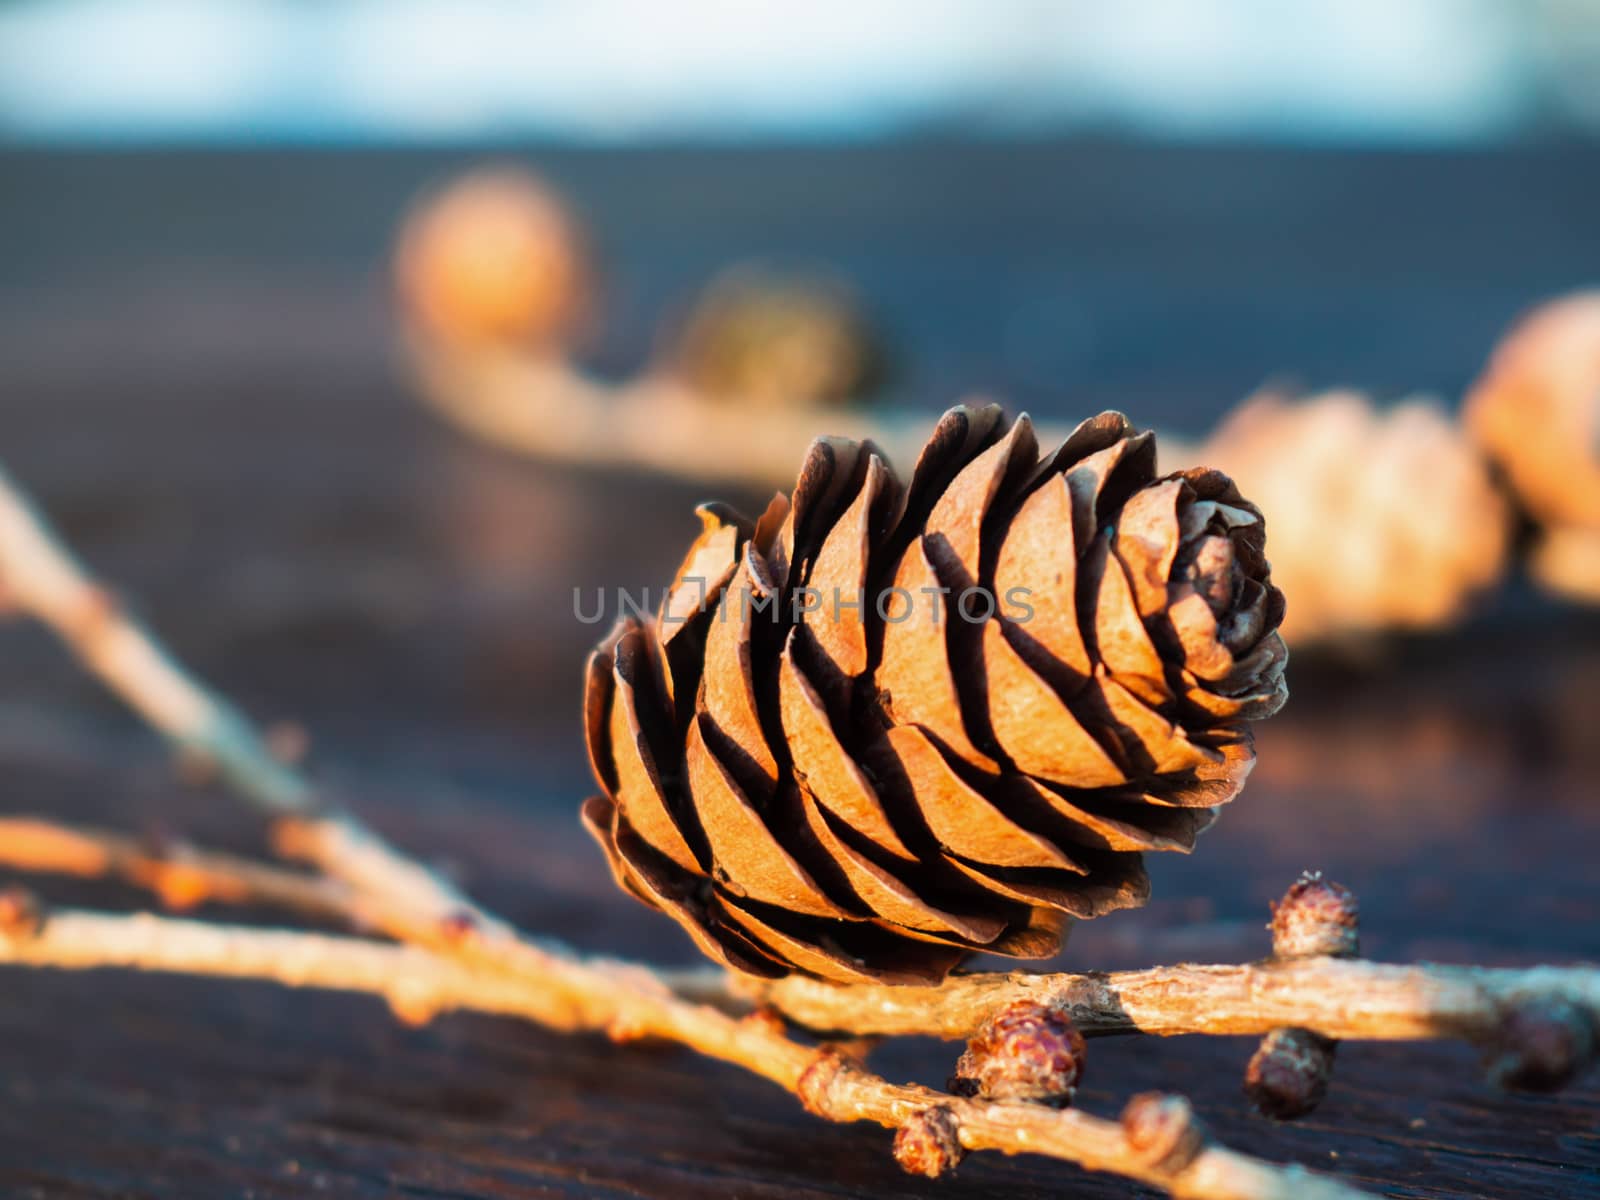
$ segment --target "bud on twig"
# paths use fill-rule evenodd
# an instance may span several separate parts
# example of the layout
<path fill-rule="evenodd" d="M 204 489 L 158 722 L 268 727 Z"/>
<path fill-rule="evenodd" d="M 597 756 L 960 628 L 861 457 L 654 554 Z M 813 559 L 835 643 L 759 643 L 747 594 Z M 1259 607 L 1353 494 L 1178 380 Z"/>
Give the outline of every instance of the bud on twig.
<path fill-rule="evenodd" d="M 1121 1117 L 1121 1124 L 1129 1150 L 1141 1161 L 1166 1172 L 1177 1172 L 1188 1166 L 1203 1149 L 1206 1141 L 1205 1132 L 1188 1101 L 1181 1097 L 1157 1092 L 1137 1094 L 1129 1100 Z"/>
<path fill-rule="evenodd" d="M 959 1124 L 949 1107 L 938 1105 L 912 1115 L 898 1130 L 895 1137 L 893 1151 L 896 1162 L 908 1174 L 936 1178 L 958 1166 L 966 1153 L 959 1140 Z"/>
<path fill-rule="evenodd" d="M 1499 1028 L 1489 1046 L 1485 1064 L 1490 1081 L 1499 1087 L 1516 1090 L 1553 1091 L 1566 1086 L 1594 1062 L 1597 1054 L 1597 1032 L 1585 1011 L 1560 997 L 1539 997 L 1516 1002 L 1506 1011 Z"/>
<path fill-rule="evenodd" d="M 1294 1119 L 1312 1112 L 1326 1095 L 1337 1042 L 1305 1029 L 1291 1027 L 1274 1030 L 1263 1039 L 1248 1066 L 1245 1079 L 1245 1091 L 1262 1114 L 1280 1120 Z"/>
<path fill-rule="evenodd" d="M 1354 894 L 1342 885 L 1323 880 L 1321 872 L 1307 871 L 1272 907 L 1272 920 L 1269 926 L 1273 936 L 1273 955 L 1279 958 L 1301 958 L 1321 956 L 1354 957 L 1359 949 L 1359 903 Z"/>
<path fill-rule="evenodd" d="M 310 749 L 310 736 L 304 725 L 292 720 L 276 722 L 265 730 L 265 740 L 267 749 L 277 761 L 287 765 L 298 765 L 304 761 Z"/>
<path fill-rule="evenodd" d="M 464 909 L 447 915 L 440 921 L 438 929 L 439 936 L 447 945 L 464 946 L 481 933 L 480 923 L 474 914 Z"/>
<path fill-rule="evenodd" d="M 834 1045 L 819 1046 L 816 1056 L 800 1077 L 795 1088 L 796 1095 L 807 1112 L 825 1119 L 832 1119 L 835 1089 L 842 1079 L 846 1079 L 854 1066 L 851 1060 Z"/>
<path fill-rule="evenodd" d="M 1291 1120 L 1308 1114 L 1320 1104 L 1328 1089 L 1337 1042 L 1303 1028 L 1287 1027 L 1274 1030 L 1262 1040 L 1246 1069 L 1244 1091 L 1261 1114 L 1280 1120 Z M 1271 909 L 1274 958 L 1355 957 L 1359 944 L 1359 906 L 1356 896 L 1344 886 L 1323 879 L 1321 873 L 1307 871 Z"/>
<path fill-rule="evenodd" d="M 997 1013 L 969 1043 L 948 1086 L 955 1094 L 997 1100 L 1031 1101 L 1063 1108 L 1071 1103 L 1084 1066 L 1085 1046 L 1083 1037 L 1066 1016 L 1055 1009 L 1024 1000 Z"/>
<path fill-rule="evenodd" d="M 0 938 L 17 941 L 23 941 L 37 933 L 43 923 L 43 914 L 38 898 L 30 891 L 17 885 L 0 890 Z"/>

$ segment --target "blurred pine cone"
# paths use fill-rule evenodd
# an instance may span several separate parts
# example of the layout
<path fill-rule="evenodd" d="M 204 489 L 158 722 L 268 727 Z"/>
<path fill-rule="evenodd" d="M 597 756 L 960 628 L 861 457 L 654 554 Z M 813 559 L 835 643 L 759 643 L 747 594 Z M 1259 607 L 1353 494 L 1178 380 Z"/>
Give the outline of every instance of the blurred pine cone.
<path fill-rule="evenodd" d="M 1363 395 L 1336 390 L 1294 402 L 1270 393 L 1251 398 L 1232 413 L 1203 446 L 1177 459 L 1207 463 L 1226 473 L 1272 516 L 1274 536 L 1273 574 L 1289 603 L 1282 633 L 1291 644 L 1397 629 L 1438 627 L 1459 617 L 1473 595 L 1501 578 L 1509 549 L 1510 511 L 1484 463 L 1468 439 L 1434 405 L 1412 400 L 1380 413 Z"/>
<path fill-rule="evenodd" d="M 565 202 L 534 174 L 511 166 L 471 171 L 418 201 L 402 228 L 394 266 L 397 287 L 408 317 L 427 335 L 455 345 L 505 347 L 544 353 L 564 350 L 587 315 L 593 289 L 591 266 L 583 234 Z"/>
<path fill-rule="evenodd" d="M 1588 291 L 1551 301 L 1530 313 L 1502 339 L 1468 397 L 1465 413 L 1470 432 L 1505 475 L 1522 509 L 1540 529 L 1529 563 L 1535 576 L 1551 588 L 1584 599 L 1600 602 L 1600 291 Z"/>
<path fill-rule="evenodd" d="M 1064 921 L 1143 903 L 1148 891 L 1140 851 L 1189 849 L 1218 806 L 1238 793 L 1254 760 L 1247 720 L 1272 714 L 1285 699 L 1281 596 L 1268 577 L 1262 517 L 1219 472 L 1198 470 L 1156 479 L 1154 440 L 1112 412 L 1087 421 L 1043 461 L 1026 416 L 1009 426 L 995 406 L 946 413 L 903 487 L 871 445 L 825 438 L 812 445 L 791 498 L 779 495 L 753 525 L 720 504 L 701 507 L 703 526 L 653 620 L 624 619 L 589 659 L 585 704 L 588 751 L 605 794 L 587 801 L 583 815 L 623 888 L 678 920 L 712 959 L 767 977 L 797 971 L 839 980 L 936 981 L 974 950 L 1037 958 L 1057 950 Z"/>
<path fill-rule="evenodd" d="M 833 407 L 858 402 L 882 383 L 888 361 L 881 341 L 850 288 L 823 276 L 785 277 L 750 263 L 726 270 L 711 283 L 674 336 L 666 354 L 666 370 L 703 396 L 758 407 Z"/>

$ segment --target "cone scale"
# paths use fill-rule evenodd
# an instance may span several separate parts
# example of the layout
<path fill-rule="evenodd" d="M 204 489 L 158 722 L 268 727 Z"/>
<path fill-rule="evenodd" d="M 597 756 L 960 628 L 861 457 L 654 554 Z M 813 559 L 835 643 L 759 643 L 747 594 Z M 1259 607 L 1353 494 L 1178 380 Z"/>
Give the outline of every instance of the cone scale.
<path fill-rule="evenodd" d="M 1272 714 L 1285 700 L 1282 595 L 1271 585 L 1261 514 L 1217 471 L 1156 476 L 1154 439 L 1111 412 L 1086 421 L 1058 448 L 1042 457 L 1026 415 L 1009 425 L 995 406 L 946 412 L 904 483 L 870 444 L 823 438 L 811 447 L 794 489 L 752 523 L 723 505 L 701 506 L 702 527 L 653 620 L 623 619 L 589 658 L 584 715 L 591 763 L 602 790 L 582 811 L 621 888 L 677 920 L 708 956 L 736 970 L 769 977 L 798 972 L 841 981 L 934 982 L 975 951 L 1036 959 L 1057 951 L 1066 923 L 1145 902 L 1144 851 L 1186 850 L 1241 787 L 1254 759 L 1248 721 Z"/>

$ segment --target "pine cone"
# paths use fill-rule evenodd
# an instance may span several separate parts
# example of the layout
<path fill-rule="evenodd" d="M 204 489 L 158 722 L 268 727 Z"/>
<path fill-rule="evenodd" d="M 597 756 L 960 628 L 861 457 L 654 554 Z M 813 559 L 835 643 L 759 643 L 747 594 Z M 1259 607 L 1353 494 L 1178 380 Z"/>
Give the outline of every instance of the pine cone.
<path fill-rule="evenodd" d="M 726 270 L 713 281 L 695 304 L 668 347 L 665 365 L 670 374 L 706 398 L 764 408 L 791 407 L 837 407 L 857 403 L 881 384 L 887 362 L 882 342 L 850 289 L 823 275 L 778 275 L 751 263 Z"/>
<path fill-rule="evenodd" d="M 1465 417 L 1469 430 L 1504 475 L 1525 513 L 1538 527 L 1528 564 L 1532 574 L 1546 587 L 1576 599 L 1600 603 L 1600 291 L 1586 291 L 1550 301 L 1526 316 L 1502 339 L 1466 401 Z"/>
<path fill-rule="evenodd" d="M 1281 596 L 1268 577 L 1262 517 L 1219 472 L 1196 470 L 1156 479 L 1154 440 L 1112 412 L 1087 421 L 1042 462 L 1029 419 L 1008 426 L 994 406 L 945 413 L 904 487 L 871 445 L 825 438 L 812 445 L 791 498 L 779 495 L 753 525 L 719 504 L 700 508 L 704 526 L 653 620 L 624 619 L 589 659 L 585 711 L 590 761 L 605 792 L 584 805 L 584 817 L 623 888 L 678 920 L 708 956 L 739 970 L 769 977 L 797 971 L 840 981 L 935 982 L 973 951 L 1042 958 L 1058 949 L 1064 921 L 1143 903 L 1149 891 L 1140 852 L 1190 849 L 1219 806 L 1237 795 L 1254 759 L 1247 721 L 1274 713 L 1285 699 Z"/>
<path fill-rule="evenodd" d="M 1579 293 L 1542 305 L 1529 314 L 1502 339 L 1466 401 L 1465 416 L 1470 431 L 1507 476 L 1525 510 L 1542 526 L 1600 529 L 1600 291 Z"/>
<path fill-rule="evenodd" d="M 1293 401 L 1267 392 L 1243 402 L 1189 459 L 1222 469 L 1272 515 L 1275 535 L 1274 577 L 1290 602 L 1282 633 L 1291 645 L 1388 629 L 1435 628 L 1459 618 L 1473 596 L 1503 576 L 1510 546 L 1510 512 L 1485 463 L 1461 431 L 1434 404 L 1410 400 L 1380 413 L 1368 398 L 1356 392 L 1332 391 Z M 1163 452 L 1164 463 L 1182 462 Z"/>
<path fill-rule="evenodd" d="M 456 346 L 519 348 L 543 354 L 563 350 L 587 317 L 593 288 L 591 264 L 580 225 L 564 201 L 536 176 L 515 167 L 476 170 L 421 198 L 403 224 L 394 266 L 397 288 L 408 318 L 426 335 Z"/>

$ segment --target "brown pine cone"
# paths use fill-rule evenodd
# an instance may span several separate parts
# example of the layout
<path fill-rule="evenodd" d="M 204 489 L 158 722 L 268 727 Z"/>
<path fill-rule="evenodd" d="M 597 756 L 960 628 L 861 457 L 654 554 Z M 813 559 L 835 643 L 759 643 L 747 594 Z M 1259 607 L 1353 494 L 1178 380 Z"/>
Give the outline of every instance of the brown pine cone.
<path fill-rule="evenodd" d="M 1510 545 L 1510 511 L 1486 464 L 1462 431 L 1433 404 L 1413 399 L 1381 411 L 1360 392 L 1332 391 L 1295 399 L 1264 392 L 1241 403 L 1189 460 L 1221 468 L 1272 516 L 1275 538 L 1274 577 L 1290 602 L 1282 633 L 1292 646 L 1394 629 L 1429 629 L 1451 624 L 1466 612 L 1472 598 L 1504 576 Z"/>
<path fill-rule="evenodd" d="M 1270 715 L 1285 701 L 1282 597 L 1268 577 L 1262 517 L 1219 472 L 1197 469 L 1157 479 L 1154 441 L 1113 412 L 1089 420 L 1043 460 L 1026 416 L 1009 426 L 993 406 L 945 413 L 903 487 L 871 445 L 825 438 L 812 445 L 791 499 L 779 495 L 753 525 L 719 504 L 700 509 L 704 526 L 653 620 L 623 619 L 589 660 L 585 710 L 591 765 L 605 792 L 584 805 L 584 817 L 624 889 L 679 920 L 707 955 L 733 968 L 769 977 L 797 971 L 837 980 L 936 981 L 973 951 L 1042 958 L 1058 949 L 1064 922 L 1142 903 L 1148 895 L 1142 850 L 1185 850 L 1240 788 L 1254 760 L 1247 720 Z"/>

